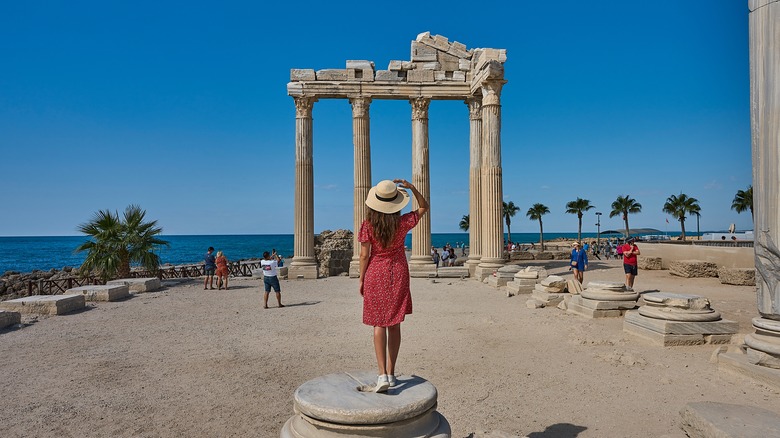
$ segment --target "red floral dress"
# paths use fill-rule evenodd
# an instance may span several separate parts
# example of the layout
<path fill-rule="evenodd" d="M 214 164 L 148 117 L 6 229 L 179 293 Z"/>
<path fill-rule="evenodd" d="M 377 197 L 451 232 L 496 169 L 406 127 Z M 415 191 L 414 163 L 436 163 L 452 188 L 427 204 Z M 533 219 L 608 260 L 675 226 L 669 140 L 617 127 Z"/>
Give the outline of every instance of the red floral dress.
<path fill-rule="evenodd" d="M 412 300 L 410 290 L 410 280 L 404 245 L 406 234 L 418 223 L 419 217 L 415 210 L 400 217 L 396 233 L 389 247 L 385 248 L 375 239 L 372 226 L 367 220 L 363 222 L 360 229 L 358 239 L 362 243 L 368 241 L 371 245 L 371 252 L 364 277 L 363 318 L 363 323 L 372 326 L 386 327 L 398 324 L 405 320 L 405 314 L 412 314 Z"/>

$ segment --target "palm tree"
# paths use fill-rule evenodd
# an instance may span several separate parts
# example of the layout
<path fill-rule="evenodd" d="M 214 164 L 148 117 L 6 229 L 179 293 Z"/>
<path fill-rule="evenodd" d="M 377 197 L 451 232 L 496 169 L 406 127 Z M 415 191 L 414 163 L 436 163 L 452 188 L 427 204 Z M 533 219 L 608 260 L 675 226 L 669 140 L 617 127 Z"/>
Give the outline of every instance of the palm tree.
<path fill-rule="evenodd" d="M 511 218 L 519 211 L 519 207 L 518 207 L 511 201 L 509 202 L 503 202 L 503 215 L 507 226 L 508 234 L 508 239 L 510 243 L 512 241 L 510 224 L 511 226 Z"/>
<path fill-rule="evenodd" d="M 581 236 L 582 222 L 583 212 L 595 208 L 593 205 L 591 205 L 589 200 L 578 198 L 574 201 L 571 201 L 566 204 L 566 213 L 571 214 L 576 214 L 578 218 L 578 242 L 582 243 L 581 242 Z"/>
<path fill-rule="evenodd" d="M 550 213 L 549 208 L 544 205 L 540 203 L 535 203 L 526 213 L 530 220 L 538 220 L 540 228 L 540 241 L 541 251 L 544 251 L 543 226 L 542 219 L 543 215 Z"/>
<path fill-rule="evenodd" d="M 88 251 L 86 258 L 80 269 L 84 275 L 95 270 L 103 280 L 129 277 L 131 263 L 136 263 L 153 272 L 159 267 L 159 256 L 153 251 L 163 245 L 167 246 L 168 242 L 155 237 L 162 232 L 162 228 L 157 226 L 157 221 L 144 222 L 146 212 L 137 205 L 128 205 L 121 219 L 117 211 L 113 213 L 108 210 L 101 210 L 95 213 L 91 221 L 79 225 L 77 229 L 91 239 L 77 247 L 75 252 Z"/>
<path fill-rule="evenodd" d="M 690 197 L 682 193 L 678 196 L 672 194 L 667 200 L 663 207 L 663 211 L 675 217 L 681 223 L 681 239 L 685 241 L 685 226 L 686 214 L 695 214 L 700 211 L 700 207 L 696 198 Z"/>
<path fill-rule="evenodd" d="M 738 214 L 744 211 L 750 210 L 752 217 L 753 213 L 753 188 L 751 184 L 746 191 L 738 190 L 732 202 L 731 209 L 736 210 Z"/>
<path fill-rule="evenodd" d="M 628 195 L 624 196 L 618 196 L 616 200 L 611 205 L 612 210 L 609 216 L 610 218 L 621 215 L 624 221 L 626 238 L 629 238 L 629 229 L 628 214 L 641 212 L 642 205 Z"/>
<path fill-rule="evenodd" d="M 697 220 L 697 239 L 701 239 L 701 235 L 699 226 L 699 222 L 701 214 L 701 207 L 697 204 L 696 204 L 691 212 L 690 212 L 692 216 L 696 216 Z"/>
<path fill-rule="evenodd" d="M 465 232 L 469 232 L 470 222 L 470 215 L 464 215 L 461 220 L 459 224 L 459 228 Z"/>

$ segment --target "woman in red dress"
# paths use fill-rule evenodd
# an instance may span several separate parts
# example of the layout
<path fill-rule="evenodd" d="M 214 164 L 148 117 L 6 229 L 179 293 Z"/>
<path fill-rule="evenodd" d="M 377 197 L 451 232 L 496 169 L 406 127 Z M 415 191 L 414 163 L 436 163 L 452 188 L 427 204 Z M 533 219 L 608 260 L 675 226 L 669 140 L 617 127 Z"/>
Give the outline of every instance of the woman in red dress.
<path fill-rule="evenodd" d="M 370 190 L 365 203 L 369 207 L 366 219 L 361 226 L 358 239 L 361 243 L 360 258 L 360 293 L 363 297 L 363 323 L 374 327 L 373 339 L 379 374 L 375 391 L 382 392 L 395 385 L 395 365 L 400 347 L 401 339 L 400 323 L 404 321 L 405 315 L 412 313 L 409 272 L 404 245 L 406 235 L 429 209 L 429 203 L 412 184 L 404 179 L 383 180 Z M 398 188 L 396 184 L 412 191 L 418 204 L 418 209 L 401 216 L 400 212 L 410 199 L 407 192 Z"/>
<path fill-rule="evenodd" d="M 224 286 L 225 290 L 228 290 L 228 275 L 229 277 L 228 260 L 224 255 L 222 251 L 218 251 L 215 262 L 217 267 L 216 271 L 218 290 L 222 287 L 224 281 Z"/>

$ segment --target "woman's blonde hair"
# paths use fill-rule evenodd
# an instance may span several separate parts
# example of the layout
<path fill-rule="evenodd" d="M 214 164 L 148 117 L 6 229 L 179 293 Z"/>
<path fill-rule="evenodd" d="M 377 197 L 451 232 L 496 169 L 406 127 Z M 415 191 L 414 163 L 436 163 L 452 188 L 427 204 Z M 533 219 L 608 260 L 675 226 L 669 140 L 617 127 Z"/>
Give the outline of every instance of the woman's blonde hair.
<path fill-rule="evenodd" d="M 217 252 L 216 257 L 220 257 L 224 254 L 223 253 L 221 250 Z"/>
<path fill-rule="evenodd" d="M 366 218 L 372 227 L 375 239 L 379 241 L 384 249 L 389 247 L 396 232 L 400 215 L 400 210 L 399 212 L 387 214 L 374 210 L 369 207 L 367 213 Z"/>

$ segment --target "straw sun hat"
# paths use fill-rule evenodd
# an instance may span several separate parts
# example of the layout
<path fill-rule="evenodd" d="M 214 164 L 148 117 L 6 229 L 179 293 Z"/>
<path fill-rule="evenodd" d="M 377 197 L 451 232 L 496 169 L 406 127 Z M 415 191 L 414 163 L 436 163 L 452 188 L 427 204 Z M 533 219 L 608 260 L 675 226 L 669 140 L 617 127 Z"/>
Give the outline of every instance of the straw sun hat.
<path fill-rule="evenodd" d="M 408 203 L 410 198 L 408 194 L 405 190 L 398 188 L 396 184 L 390 180 L 382 180 L 375 186 L 371 188 L 366 199 L 365 204 L 372 209 L 379 212 L 387 214 L 391 214 L 401 211 Z"/>

